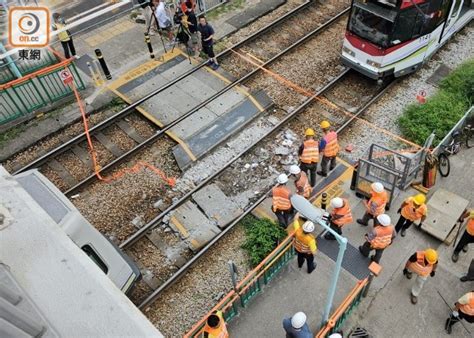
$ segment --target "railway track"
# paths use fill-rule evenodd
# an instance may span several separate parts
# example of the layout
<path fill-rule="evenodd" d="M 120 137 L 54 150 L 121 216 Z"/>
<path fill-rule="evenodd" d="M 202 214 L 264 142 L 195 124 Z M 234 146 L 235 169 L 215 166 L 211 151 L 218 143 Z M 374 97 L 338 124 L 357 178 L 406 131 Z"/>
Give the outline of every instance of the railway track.
<path fill-rule="evenodd" d="M 252 159 L 259 156 L 258 150 L 262 148 L 267 150 L 275 147 L 275 134 L 282 133 L 289 130 L 301 132 L 307 125 L 307 121 L 319 120 L 324 111 L 324 118 L 329 120 L 337 127 L 338 133 L 343 134 L 353 121 L 357 119 L 391 87 L 396 83 L 394 82 L 382 87 L 368 81 L 362 76 L 346 69 L 310 97 L 285 117 L 267 133 L 233 159 L 226 164 L 222 171 L 213 175 L 195 189 L 198 190 L 211 183 L 219 182 L 222 177 L 227 175 L 234 178 L 241 170 L 241 166 L 231 166 L 241 158 L 243 163 L 251 163 Z M 268 185 L 268 180 L 265 186 L 246 188 L 261 191 L 239 216 L 235 218 L 226 228 L 190 259 L 164 283 L 140 302 L 139 307 L 146 312 L 148 317 L 152 319 L 159 318 L 158 313 L 166 312 L 163 306 L 170 303 L 164 300 L 154 303 L 166 290 L 174 285 L 177 281 L 182 279 L 193 266 L 209 255 L 208 260 L 212 260 L 219 255 L 212 254 L 213 248 L 238 225 L 241 220 L 250 213 L 267 198 L 267 194 L 271 189 L 273 185 Z M 357 103 L 350 106 L 357 111 L 348 114 L 347 109 L 338 105 L 339 109 L 328 109 L 324 102 L 331 97 L 331 102 L 344 91 L 344 87 L 348 91 L 356 85 L 359 87 L 357 91 L 361 98 Z M 122 244 L 121 248 L 129 248 L 139 237 L 131 238 Z M 264 166 L 277 165 L 278 160 L 273 157 L 266 161 Z M 152 222 L 143 228 L 142 233 L 146 233 L 158 224 Z M 193 283 L 204 285 L 212 281 L 205 281 L 193 280 Z M 240 173 L 240 177 L 244 182 L 247 178 Z M 181 291 L 185 293 L 182 297 L 191 296 L 185 291 Z M 203 313 L 195 315 L 195 319 L 199 318 Z M 181 290 L 186 290 L 183 285 L 179 285 Z M 207 267 L 207 262 L 202 264 Z M 195 284 L 189 284 L 190 288 Z M 303 126 L 301 120 L 305 121 Z"/>
<path fill-rule="evenodd" d="M 97 147 L 102 154 L 99 173 L 105 172 L 152 143 L 161 137 L 165 136 L 167 131 L 195 113 L 201 108 L 237 85 L 236 81 L 161 129 L 149 124 L 150 128 L 156 129 L 150 134 L 142 135 L 132 126 L 128 122 L 130 115 L 139 115 L 135 108 L 142 104 L 154 96 L 179 83 L 205 66 L 204 62 L 177 77 L 172 81 L 150 93 L 141 99 L 131 104 L 123 110 L 99 123 L 90 129 L 90 134 L 93 138 Z M 59 146 L 20 168 L 16 168 L 12 174 L 17 174 L 33 168 L 37 168 L 47 165 L 46 171 L 49 175 L 62 189 L 66 194 L 71 195 L 96 179 L 96 174 L 90 171 L 84 176 L 85 167 L 91 167 L 86 144 L 86 134 L 82 133 L 71 139 L 64 142 Z M 232 55 L 232 49 L 241 47 L 257 39 L 268 31 L 285 25 L 286 21 L 301 13 L 311 5 L 313 1 L 308 1 L 239 42 L 217 55 L 220 60 Z M 74 169 L 70 171 L 57 159 L 65 153 L 66 161 L 76 161 L 77 165 L 69 165 Z M 106 135 L 112 135 L 115 130 L 124 136 L 123 142 L 114 142 Z M 126 144 L 135 144 L 131 147 L 122 147 Z"/>

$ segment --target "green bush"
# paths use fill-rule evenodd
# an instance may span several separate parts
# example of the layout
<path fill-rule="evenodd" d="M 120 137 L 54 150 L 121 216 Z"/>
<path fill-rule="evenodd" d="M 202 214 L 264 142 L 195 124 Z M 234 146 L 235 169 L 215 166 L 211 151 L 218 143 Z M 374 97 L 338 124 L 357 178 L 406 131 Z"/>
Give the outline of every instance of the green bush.
<path fill-rule="evenodd" d="M 404 137 L 418 144 L 423 144 L 430 134 L 434 131 L 436 135 L 434 142 L 435 147 L 439 143 L 452 128 L 468 109 L 474 100 L 474 58 L 460 66 L 440 82 L 440 88 L 437 93 L 430 97 L 425 104 L 412 104 L 407 106 L 403 114 L 399 117 L 398 122 Z"/>
<path fill-rule="evenodd" d="M 287 232 L 274 222 L 268 219 L 259 219 L 253 216 L 246 216 L 241 222 L 245 229 L 246 239 L 242 247 L 242 248 L 246 250 L 250 258 L 250 262 L 252 266 L 257 266 L 267 255 L 271 253 L 281 240 L 287 236 Z"/>

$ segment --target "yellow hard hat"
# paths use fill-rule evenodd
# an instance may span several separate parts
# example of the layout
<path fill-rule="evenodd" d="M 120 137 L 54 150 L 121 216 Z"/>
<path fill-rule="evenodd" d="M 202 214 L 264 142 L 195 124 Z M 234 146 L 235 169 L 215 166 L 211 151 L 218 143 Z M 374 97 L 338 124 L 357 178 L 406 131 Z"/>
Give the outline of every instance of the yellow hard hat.
<path fill-rule="evenodd" d="M 325 120 L 326 121 L 322 121 L 320 124 L 320 126 L 322 129 L 326 129 L 330 127 L 330 123 L 329 122 Z"/>
<path fill-rule="evenodd" d="M 426 200 L 426 199 L 425 195 L 421 194 L 418 194 L 413 197 L 413 202 L 414 200 L 415 204 L 420 205 L 424 204 Z"/>
<path fill-rule="evenodd" d="M 315 134 L 314 130 L 312 128 L 308 128 L 307 130 L 306 128 L 305 135 L 306 136 L 314 136 Z"/>
<path fill-rule="evenodd" d="M 437 252 L 433 249 L 430 248 L 425 250 L 425 257 L 429 264 L 434 264 L 437 262 L 438 256 Z"/>

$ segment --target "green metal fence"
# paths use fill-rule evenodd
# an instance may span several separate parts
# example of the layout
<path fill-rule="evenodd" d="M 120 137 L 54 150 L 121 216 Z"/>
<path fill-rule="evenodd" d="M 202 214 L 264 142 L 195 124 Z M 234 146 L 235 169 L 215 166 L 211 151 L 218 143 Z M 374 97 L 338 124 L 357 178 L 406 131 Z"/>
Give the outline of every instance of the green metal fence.
<path fill-rule="evenodd" d="M 240 282 L 236 287 L 236 289 L 227 294 L 223 299 L 187 333 L 184 337 L 197 337 L 203 328 L 206 320 L 209 314 L 216 310 L 222 310 L 226 323 L 238 314 L 239 304 L 241 308 L 245 308 L 250 301 L 262 291 L 262 287 L 270 282 L 277 274 L 293 257 L 295 253 L 293 245 L 293 235 L 290 235 L 268 256 Z"/>
<path fill-rule="evenodd" d="M 60 62 L 60 61 L 50 50 L 46 49 L 40 49 L 41 53 L 41 57 L 40 60 L 21 60 L 16 56 L 12 56 L 14 62 L 23 76 L 33 73 L 36 71 Z M 0 60 L 0 84 L 5 84 L 11 81 L 16 79 L 16 77 L 10 68 L 10 64 L 5 60 Z"/>
<path fill-rule="evenodd" d="M 28 115 L 40 108 L 44 107 L 57 101 L 71 94 L 72 90 L 69 85 L 64 85 L 59 75 L 62 70 L 68 67 L 73 76 L 75 86 L 80 90 L 85 88 L 83 81 L 74 64 L 75 63 L 62 63 L 48 72 L 39 74 L 25 79 L 25 81 L 14 81 L 12 85 L 0 87 L 0 126 L 16 119 L 22 116 Z"/>

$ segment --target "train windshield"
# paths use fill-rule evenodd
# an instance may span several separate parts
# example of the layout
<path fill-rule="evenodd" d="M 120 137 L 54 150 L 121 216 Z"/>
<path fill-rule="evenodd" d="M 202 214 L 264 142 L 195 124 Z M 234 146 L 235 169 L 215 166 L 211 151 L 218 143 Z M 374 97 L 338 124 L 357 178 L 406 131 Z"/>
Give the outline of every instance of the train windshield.
<path fill-rule="evenodd" d="M 368 3 L 364 4 L 354 3 L 354 5 L 349 22 L 349 31 L 381 47 L 388 47 L 390 43 L 390 37 L 393 30 L 395 17 L 397 13 L 393 11 Z"/>

